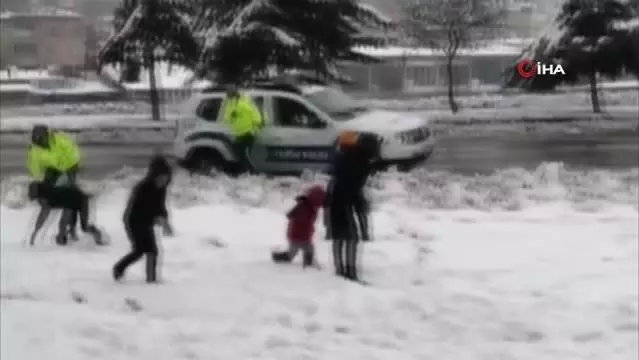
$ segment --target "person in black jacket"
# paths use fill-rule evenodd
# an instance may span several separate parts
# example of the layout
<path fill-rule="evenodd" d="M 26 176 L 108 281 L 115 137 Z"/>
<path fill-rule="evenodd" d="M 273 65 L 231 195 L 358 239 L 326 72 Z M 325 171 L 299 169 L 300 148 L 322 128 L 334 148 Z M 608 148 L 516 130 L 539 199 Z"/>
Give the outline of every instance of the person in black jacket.
<path fill-rule="evenodd" d="M 123 219 L 127 235 L 132 245 L 132 250 L 115 264 L 113 268 L 113 276 L 115 280 L 120 280 L 128 267 L 146 255 L 146 281 L 150 283 L 157 282 L 158 247 L 154 231 L 154 225 L 159 224 L 163 226 L 165 235 L 172 235 L 173 232 L 168 219 L 168 213 L 166 205 L 167 188 L 172 178 L 171 167 L 163 156 L 155 156 L 151 161 L 146 176 L 134 188 L 130 196 Z"/>
<path fill-rule="evenodd" d="M 50 209 L 62 209 L 77 218 L 79 214 L 81 228 L 83 232 L 90 233 L 94 238 L 97 245 L 105 245 L 101 233 L 97 227 L 89 222 L 90 214 L 90 196 L 81 190 L 76 186 L 56 186 L 48 182 L 43 181 L 30 183 L 28 189 L 28 197 L 32 200 L 37 200 L 43 208 Z M 33 246 L 37 235 L 47 218 L 38 216 L 29 244 Z"/>
<path fill-rule="evenodd" d="M 327 239 L 332 240 L 332 251 L 336 274 L 350 280 L 358 281 L 357 264 L 357 253 L 359 241 L 370 241 L 368 218 L 369 210 L 369 203 L 363 191 L 368 178 L 375 170 L 376 164 L 380 154 L 380 140 L 377 136 L 370 134 L 350 132 L 344 132 L 338 138 L 337 149 L 332 162 L 331 173 L 332 177 L 329 183 L 324 210 Z"/>

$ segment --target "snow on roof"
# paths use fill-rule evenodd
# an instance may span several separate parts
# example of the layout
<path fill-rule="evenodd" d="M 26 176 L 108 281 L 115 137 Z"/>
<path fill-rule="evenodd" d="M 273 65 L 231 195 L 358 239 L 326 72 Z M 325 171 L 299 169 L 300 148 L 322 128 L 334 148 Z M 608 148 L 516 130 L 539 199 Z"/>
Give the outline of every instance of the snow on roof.
<path fill-rule="evenodd" d="M 62 17 L 83 18 L 80 14 L 69 10 L 57 8 L 49 7 L 40 8 L 35 11 L 29 12 L 11 12 L 9 11 L 0 13 L 0 19 L 5 20 L 13 18 L 26 17 Z"/>
<path fill-rule="evenodd" d="M 389 24 L 393 23 L 394 20 L 381 11 L 376 7 L 370 4 L 360 3 L 359 2 L 358 7 L 361 9 L 375 15 L 378 19 L 382 20 L 384 23 Z"/>
<path fill-rule="evenodd" d="M 300 89 L 304 95 L 309 95 L 325 90 L 326 88 L 325 86 L 317 85 L 303 85 L 305 86 L 301 86 Z"/>
<path fill-rule="evenodd" d="M 384 58 L 389 57 L 416 56 L 439 56 L 443 55 L 443 51 L 438 49 L 424 48 L 396 47 L 386 47 L 382 48 L 366 47 L 359 47 L 354 50 L 367 55 Z M 504 44 L 497 44 L 489 46 L 470 49 L 460 49 L 458 55 L 477 56 L 513 55 L 515 56 L 520 54 L 524 46 L 519 46 Z"/>

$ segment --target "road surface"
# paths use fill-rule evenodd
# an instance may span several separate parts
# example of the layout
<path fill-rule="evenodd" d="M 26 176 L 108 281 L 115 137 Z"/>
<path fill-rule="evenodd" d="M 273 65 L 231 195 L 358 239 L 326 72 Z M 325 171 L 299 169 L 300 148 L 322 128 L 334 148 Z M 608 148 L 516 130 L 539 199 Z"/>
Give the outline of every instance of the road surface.
<path fill-rule="evenodd" d="M 543 162 L 563 162 L 570 168 L 604 168 L 609 169 L 634 168 L 639 166 L 639 143 L 637 133 L 629 131 L 613 133 L 594 135 L 565 134 L 551 135 L 509 135 L 455 138 L 442 139 L 436 151 L 426 165 L 428 168 L 451 171 L 464 174 L 489 173 L 497 169 L 516 167 L 533 169 Z M 83 145 L 83 152 L 85 159 L 83 171 L 84 177 L 97 178 L 126 166 L 135 167 L 144 167 L 150 155 L 157 149 L 150 145 L 119 144 L 117 145 Z M 5 178 L 12 175 L 24 174 L 25 148 L 12 144 L 4 145 L 0 143 L 0 177 Z"/>

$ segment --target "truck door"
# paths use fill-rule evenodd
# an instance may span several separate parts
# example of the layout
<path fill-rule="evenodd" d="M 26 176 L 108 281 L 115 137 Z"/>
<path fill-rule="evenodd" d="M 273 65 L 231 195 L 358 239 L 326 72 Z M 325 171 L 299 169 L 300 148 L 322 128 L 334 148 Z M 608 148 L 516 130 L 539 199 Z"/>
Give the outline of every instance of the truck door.
<path fill-rule="evenodd" d="M 255 150 L 260 152 L 267 170 L 273 172 L 300 172 L 306 169 L 318 171 L 324 171 L 328 166 L 330 156 L 337 133 L 337 129 L 318 112 L 293 96 L 275 95 L 271 98 L 272 106 L 272 118 L 269 125 L 264 128 L 256 142 Z"/>

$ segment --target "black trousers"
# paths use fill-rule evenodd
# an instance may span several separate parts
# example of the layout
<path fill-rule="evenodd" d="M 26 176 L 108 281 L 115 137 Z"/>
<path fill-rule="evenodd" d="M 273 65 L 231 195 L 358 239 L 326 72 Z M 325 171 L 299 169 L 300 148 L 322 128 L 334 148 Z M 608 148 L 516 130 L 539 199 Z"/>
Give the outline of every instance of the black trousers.
<path fill-rule="evenodd" d="M 59 220 L 58 227 L 58 238 L 63 239 L 64 242 L 66 242 L 67 235 L 70 234 L 75 238 L 77 233 L 76 227 L 77 229 L 78 216 L 81 215 L 81 212 L 73 211 L 69 209 L 64 209 Z M 77 187 L 77 178 L 78 166 L 76 165 L 70 169 L 65 173 L 59 174 L 57 179 L 53 179 L 53 183 L 56 183 L 61 176 L 66 176 L 67 186 Z"/>
<path fill-rule="evenodd" d="M 98 228 L 93 224 L 90 223 L 90 196 L 85 196 L 80 204 L 73 203 L 63 204 L 63 213 L 61 221 L 73 218 L 76 223 L 79 217 L 81 230 L 92 235 L 97 245 L 104 245 L 102 238 L 102 234 Z M 65 231 L 59 231 L 55 241 L 60 245 L 66 245 L 68 241 L 67 232 Z M 66 222 L 62 228 L 62 229 L 66 229 Z"/>
<path fill-rule="evenodd" d="M 140 260 L 142 257 L 146 256 L 146 278 L 147 282 L 157 282 L 157 265 L 159 252 L 157 242 L 152 224 L 146 225 L 135 224 L 132 220 L 130 223 L 125 222 L 125 228 L 132 247 L 131 251 L 123 257 L 114 265 L 113 272 L 114 277 L 118 279 L 122 277 L 129 266 Z"/>
<path fill-rule="evenodd" d="M 240 169 L 239 169 L 241 173 L 255 173 L 255 169 L 251 160 L 250 156 L 255 140 L 255 135 L 249 133 L 239 136 L 234 139 L 234 151 L 238 159 Z"/>
<path fill-rule="evenodd" d="M 272 252 L 272 258 L 274 262 L 279 263 L 288 263 L 292 262 L 300 251 L 302 252 L 303 260 L 303 266 L 306 267 L 316 265 L 315 256 L 315 251 L 313 243 L 309 242 L 310 243 L 293 243 L 289 244 L 289 248 L 285 251 L 277 252 Z"/>
<path fill-rule="evenodd" d="M 336 275 L 344 277 L 353 280 L 358 280 L 358 247 L 362 239 L 363 229 L 358 228 L 363 224 L 359 224 L 355 206 L 348 204 L 333 203 L 326 209 L 327 213 L 327 234 L 332 243 L 332 253 Z"/>

